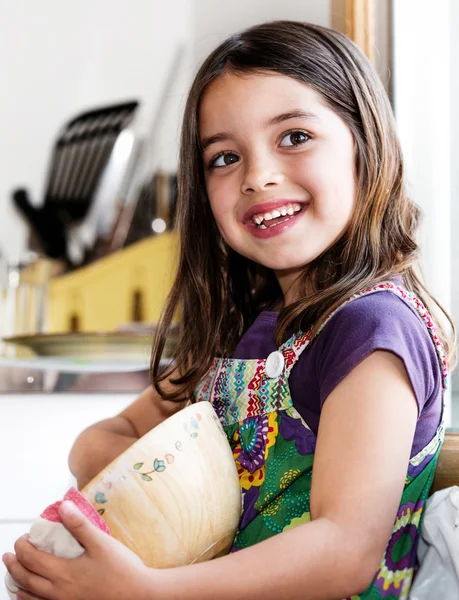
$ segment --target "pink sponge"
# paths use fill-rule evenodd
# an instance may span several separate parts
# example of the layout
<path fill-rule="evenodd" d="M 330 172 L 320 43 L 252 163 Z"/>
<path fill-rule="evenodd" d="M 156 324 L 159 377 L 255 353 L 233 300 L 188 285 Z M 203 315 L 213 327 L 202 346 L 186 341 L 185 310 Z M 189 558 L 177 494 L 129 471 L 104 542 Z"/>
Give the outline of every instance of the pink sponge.
<path fill-rule="evenodd" d="M 97 511 L 76 488 L 71 487 L 65 495 L 63 500 L 55 502 L 46 508 L 40 516 L 44 519 L 52 522 L 61 523 L 58 508 L 63 501 L 72 501 L 91 523 L 109 535 L 110 531 L 107 525 L 101 516 Z"/>

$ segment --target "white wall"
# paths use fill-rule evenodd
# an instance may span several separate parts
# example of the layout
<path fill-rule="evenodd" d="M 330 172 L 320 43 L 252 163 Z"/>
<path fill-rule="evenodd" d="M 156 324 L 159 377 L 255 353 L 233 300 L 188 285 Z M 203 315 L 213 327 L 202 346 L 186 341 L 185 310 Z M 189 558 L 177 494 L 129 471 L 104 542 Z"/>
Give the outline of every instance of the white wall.
<path fill-rule="evenodd" d="M 459 113 L 458 109 L 459 105 L 459 38 L 457 34 L 459 27 L 459 2 L 455 1 L 451 3 L 450 37 L 451 41 L 451 63 L 450 67 L 451 89 L 451 131 L 451 149 L 452 181 L 451 192 L 452 196 L 451 221 L 452 259 L 451 263 L 452 285 L 452 311 L 456 327 L 459 333 Z M 457 368 L 453 381 L 453 390 L 459 393 L 459 368 Z"/>
<path fill-rule="evenodd" d="M 450 34 L 451 8 L 454 3 L 449 0 L 437 0 L 433 13 L 431 0 L 394 0 L 394 101 L 396 119 L 406 163 L 411 195 L 425 213 L 420 239 L 425 275 L 429 287 L 447 310 L 457 315 L 457 306 L 452 303 L 452 251 L 451 226 L 453 218 L 451 152 L 454 137 L 451 128 L 451 38 Z M 457 239 L 454 243 L 457 251 Z"/>
<path fill-rule="evenodd" d="M 450 156 L 452 140 L 450 94 L 451 89 L 449 24 L 450 20 L 450 0 L 438 0 L 435 5 L 435 14 L 433 18 L 430 0 L 394 0 L 394 53 L 395 113 L 407 167 L 408 180 L 413 198 L 421 207 L 425 215 L 421 239 L 426 277 L 434 291 L 447 306 L 451 307 L 451 241 L 450 234 L 451 212 L 451 179 Z"/>
<path fill-rule="evenodd" d="M 324 26 L 330 26 L 330 0 L 234 0 L 224 3 L 213 0 L 195 0 L 196 6 L 194 16 L 196 35 L 196 60 L 200 62 L 216 46 L 228 36 L 257 23 L 273 20 L 295 20 L 312 22 Z"/>
<path fill-rule="evenodd" d="M 17 186 L 27 186 L 37 204 L 41 201 L 51 146 L 60 126 L 76 113 L 91 107 L 136 98 L 144 102 L 144 123 L 151 122 L 178 47 L 183 43 L 189 44 L 192 31 L 192 16 L 193 0 L 135 0 L 134 4 L 119 0 L 80 0 L 76 2 L 63 2 L 59 0 L 17 0 L 0 4 L 0 71 L 1 75 L 0 118 L 0 244 L 12 259 L 16 259 L 25 246 L 26 228 L 10 203 L 10 190 Z M 178 120 L 177 111 L 187 86 L 179 84 L 172 93 L 174 98 L 169 98 L 173 114 L 167 118 L 159 148 L 169 163 L 174 161 Z"/>

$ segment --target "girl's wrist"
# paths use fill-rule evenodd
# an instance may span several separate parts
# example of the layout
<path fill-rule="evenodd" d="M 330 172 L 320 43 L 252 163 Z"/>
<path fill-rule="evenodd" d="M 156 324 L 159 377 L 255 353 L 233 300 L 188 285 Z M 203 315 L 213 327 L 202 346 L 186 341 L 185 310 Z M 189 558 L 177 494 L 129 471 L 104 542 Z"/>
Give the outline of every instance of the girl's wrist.
<path fill-rule="evenodd" d="M 178 597 L 183 598 L 183 595 L 179 595 L 175 594 L 176 588 L 174 584 L 175 579 L 172 575 L 175 569 L 156 569 L 145 567 L 144 571 L 136 591 L 135 598 L 138 600 L 173 600 Z"/>

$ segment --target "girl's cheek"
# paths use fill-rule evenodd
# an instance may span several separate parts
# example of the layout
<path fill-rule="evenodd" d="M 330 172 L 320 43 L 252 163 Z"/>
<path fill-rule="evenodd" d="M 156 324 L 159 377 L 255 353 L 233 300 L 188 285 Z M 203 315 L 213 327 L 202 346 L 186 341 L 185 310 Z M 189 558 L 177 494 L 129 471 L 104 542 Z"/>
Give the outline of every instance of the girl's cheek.
<path fill-rule="evenodd" d="M 214 215 L 218 212 L 218 213 L 222 213 L 230 209 L 234 203 L 235 197 L 234 191 L 232 191 L 225 185 L 216 185 L 208 187 L 208 195 Z"/>
<path fill-rule="evenodd" d="M 216 178 L 209 175 L 206 179 L 206 187 L 209 199 L 215 197 L 218 193 L 221 187 L 221 186 Z"/>
<path fill-rule="evenodd" d="M 221 225 L 223 225 L 225 215 L 229 211 L 225 205 L 224 198 L 220 195 L 215 195 L 213 196 L 209 196 L 210 200 L 210 206 L 212 214 L 221 232 Z"/>

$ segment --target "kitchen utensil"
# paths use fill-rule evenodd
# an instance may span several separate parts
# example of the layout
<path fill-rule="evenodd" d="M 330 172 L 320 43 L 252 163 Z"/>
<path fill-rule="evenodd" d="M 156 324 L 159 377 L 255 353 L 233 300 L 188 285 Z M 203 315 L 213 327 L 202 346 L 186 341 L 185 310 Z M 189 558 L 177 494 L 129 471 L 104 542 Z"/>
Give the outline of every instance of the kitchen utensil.
<path fill-rule="evenodd" d="M 117 205 L 125 177 L 132 166 L 132 160 L 135 154 L 134 134 L 128 130 L 138 106 L 138 102 L 132 101 L 84 112 L 68 122 L 60 132 L 53 151 L 43 206 L 37 207 L 31 203 L 27 190 L 19 188 L 13 192 L 13 201 L 26 218 L 38 240 L 41 248 L 48 257 L 63 259 L 71 266 L 83 262 L 99 235 L 100 229 L 108 228 L 111 232 L 112 222 L 116 217 Z M 105 217 L 101 223 L 101 212 Z"/>

